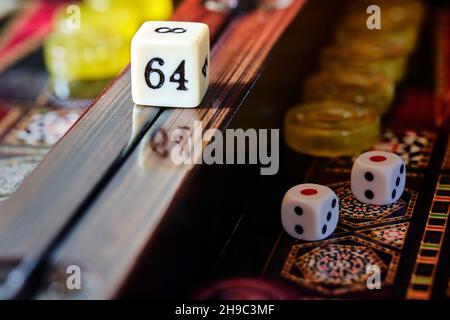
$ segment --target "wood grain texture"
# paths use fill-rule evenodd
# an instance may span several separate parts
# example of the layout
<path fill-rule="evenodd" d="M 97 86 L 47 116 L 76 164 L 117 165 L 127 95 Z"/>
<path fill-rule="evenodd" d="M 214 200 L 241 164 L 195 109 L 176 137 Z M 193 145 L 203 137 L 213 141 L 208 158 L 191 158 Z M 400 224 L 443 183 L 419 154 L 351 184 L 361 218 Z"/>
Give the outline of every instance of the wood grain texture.
<path fill-rule="evenodd" d="M 0 256 L 21 256 L 29 252 L 36 244 L 43 235 L 49 235 L 61 228 L 68 216 L 74 212 L 127 144 L 131 136 L 132 101 L 129 95 L 130 87 L 130 76 L 128 69 L 112 84 L 109 90 L 115 92 L 115 95 L 106 94 L 101 96 L 92 107 L 88 110 L 63 139 L 45 158 L 33 173 L 1 208 L 0 219 Z M 155 110 L 150 117 L 157 114 Z"/>
<path fill-rule="evenodd" d="M 126 150 L 138 130 L 133 127 L 133 103 L 131 97 L 130 68 L 126 67 L 118 78 L 100 96 L 66 135 L 52 150 L 21 186 L 0 208 L 0 257 L 20 257 L 33 251 L 38 252 L 47 246 L 56 233 L 61 229 L 89 196 L 91 196 L 97 185 Z M 229 14 L 211 12 L 202 7 L 200 0 L 185 0 L 174 13 L 173 20 L 205 22 L 209 25 L 212 41 L 217 38 L 221 29 L 229 18 Z M 154 120 L 160 112 L 160 108 L 148 108 L 146 112 L 141 112 L 142 126 Z"/>
<path fill-rule="evenodd" d="M 291 6 L 283 10 L 261 10 L 236 17 L 214 47 L 211 56 L 211 82 L 209 90 L 201 106 L 196 109 L 165 109 L 152 126 L 133 153 L 88 211 L 84 218 L 71 233 L 60 247 L 55 255 L 53 263 L 57 265 L 64 265 L 71 263 L 88 266 L 99 278 L 98 285 L 82 291 L 79 298 L 109 298 L 115 296 L 153 236 L 161 221 L 182 187 L 193 177 L 195 165 L 177 165 L 172 162 L 168 154 L 175 143 L 166 140 L 177 127 L 193 131 L 194 120 L 202 121 L 205 129 L 211 128 L 224 128 L 236 112 L 261 72 L 270 52 L 283 32 L 304 4 L 304 0 L 295 0 Z"/>

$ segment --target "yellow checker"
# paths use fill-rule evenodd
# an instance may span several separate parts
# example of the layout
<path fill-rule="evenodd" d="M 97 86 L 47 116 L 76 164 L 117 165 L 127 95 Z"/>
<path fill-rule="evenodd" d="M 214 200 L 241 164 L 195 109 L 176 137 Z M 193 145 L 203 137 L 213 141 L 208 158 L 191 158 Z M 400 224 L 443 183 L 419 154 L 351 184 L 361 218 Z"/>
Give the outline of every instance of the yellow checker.
<path fill-rule="evenodd" d="M 86 3 L 91 7 L 97 10 L 102 11 L 107 10 L 116 6 L 126 6 L 131 9 L 135 11 L 138 16 L 141 23 L 145 21 L 152 20 L 165 20 L 169 19 L 172 14 L 173 10 L 173 5 L 172 0 L 85 0 Z"/>
<path fill-rule="evenodd" d="M 84 33 L 76 34 L 68 34 L 60 32 L 56 32 L 47 38 L 44 47 L 44 56 L 47 68 L 51 74 L 67 80 L 94 80 L 115 77 L 120 71 L 130 60 L 130 56 L 129 41 L 119 35 L 107 37 L 93 32 L 89 35 Z"/>
<path fill-rule="evenodd" d="M 309 102 L 327 100 L 335 100 L 342 101 L 358 105 L 365 108 L 374 110 L 377 114 L 383 114 L 388 111 L 393 101 L 395 85 L 394 82 L 385 77 L 365 75 L 341 72 L 341 73 L 322 72 L 312 76 L 306 81 L 304 92 L 304 101 Z"/>
<path fill-rule="evenodd" d="M 140 25 L 139 16 L 136 11 L 128 6 L 117 4 L 108 8 L 107 10 L 97 10 L 85 4 L 79 4 L 72 8 L 66 5 L 60 7 L 54 17 L 53 21 L 54 31 L 70 34 L 89 34 L 93 32 L 107 36 L 122 36 L 127 39 L 131 39 L 134 34 Z"/>
<path fill-rule="evenodd" d="M 395 81 L 400 81 L 403 77 L 405 72 L 407 59 L 407 52 L 402 48 L 398 46 L 388 46 L 380 44 L 355 41 L 345 45 L 334 45 L 325 49 L 322 55 L 321 65 L 323 70 L 339 73 L 341 72 L 363 74 L 376 75 L 380 75 Z"/>
<path fill-rule="evenodd" d="M 141 24 L 147 20 L 166 20 L 171 16 L 173 8 L 171 0 L 87 0 L 82 3 L 62 5 L 55 15 L 53 23 L 54 31 L 46 40 L 44 44 L 44 57 L 46 66 L 50 74 L 50 84 L 57 96 L 62 97 L 84 96 L 93 98 L 108 80 L 115 77 L 130 60 L 130 45 L 132 37 Z"/>
<path fill-rule="evenodd" d="M 387 30 L 394 30 L 405 27 L 415 26 L 419 26 L 423 19 L 425 14 L 425 6 L 423 1 L 413 0 L 381 0 L 376 1 L 370 0 L 358 0 L 360 1 L 351 2 L 347 11 L 342 25 L 344 28 L 353 29 L 358 28 L 362 25 L 365 26 L 370 13 L 367 13 L 367 8 L 372 5 L 377 5 L 380 7 L 381 15 L 381 28 Z"/>
<path fill-rule="evenodd" d="M 417 42 L 419 30 L 418 26 L 410 26 L 393 30 L 381 29 L 368 29 L 366 25 L 364 24 L 355 29 L 339 28 L 336 35 L 336 42 L 342 45 L 347 45 L 352 42 L 356 41 L 369 43 L 372 42 L 387 46 L 391 45 L 402 48 L 409 53 L 415 49 Z"/>
<path fill-rule="evenodd" d="M 372 148 L 379 136 L 380 130 L 380 118 L 372 110 L 361 108 L 357 106 L 337 101 L 330 100 L 306 104 L 294 107 L 289 110 L 285 118 L 284 133 L 285 141 L 290 148 L 299 152 L 317 156 L 329 157 L 346 156 L 351 156 Z"/>

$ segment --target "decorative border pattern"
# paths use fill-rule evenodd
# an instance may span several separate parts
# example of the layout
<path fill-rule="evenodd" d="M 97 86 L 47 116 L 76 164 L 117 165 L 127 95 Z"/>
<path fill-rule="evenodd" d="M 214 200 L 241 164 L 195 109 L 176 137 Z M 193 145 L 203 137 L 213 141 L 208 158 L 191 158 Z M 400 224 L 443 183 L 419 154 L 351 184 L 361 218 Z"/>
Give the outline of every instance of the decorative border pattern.
<path fill-rule="evenodd" d="M 427 221 L 420 245 L 413 272 L 406 295 L 406 299 L 430 299 L 439 259 L 450 210 L 450 175 L 440 175 L 438 181 L 433 198 Z"/>

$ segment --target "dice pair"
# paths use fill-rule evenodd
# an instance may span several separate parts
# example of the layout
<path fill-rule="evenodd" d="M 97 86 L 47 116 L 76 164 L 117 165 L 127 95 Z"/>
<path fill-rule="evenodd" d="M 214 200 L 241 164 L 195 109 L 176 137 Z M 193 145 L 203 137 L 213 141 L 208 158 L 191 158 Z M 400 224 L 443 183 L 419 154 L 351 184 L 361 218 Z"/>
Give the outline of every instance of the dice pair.
<path fill-rule="evenodd" d="M 286 193 L 282 203 L 281 218 L 283 227 L 288 234 L 295 238 L 310 241 L 322 240 L 332 234 L 336 227 L 339 219 L 339 199 L 331 189 L 325 186 L 314 184 L 302 184 L 293 187 Z M 355 198 L 361 202 L 376 205 L 388 205 L 398 200 L 401 196 L 405 187 L 406 175 L 406 169 L 403 161 L 397 154 L 379 151 L 370 151 L 359 156 L 353 164 L 351 175 L 351 189 Z"/>
<path fill-rule="evenodd" d="M 132 39 L 131 50 L 131 65 L 132 99 L 135 104 L 153 106 L 193 108 L 200 104 L 207 90 L 209 82 L 209 30 L 207 24 L 169 21 L 162 22 L 152 21 L 143 24 Z"/>

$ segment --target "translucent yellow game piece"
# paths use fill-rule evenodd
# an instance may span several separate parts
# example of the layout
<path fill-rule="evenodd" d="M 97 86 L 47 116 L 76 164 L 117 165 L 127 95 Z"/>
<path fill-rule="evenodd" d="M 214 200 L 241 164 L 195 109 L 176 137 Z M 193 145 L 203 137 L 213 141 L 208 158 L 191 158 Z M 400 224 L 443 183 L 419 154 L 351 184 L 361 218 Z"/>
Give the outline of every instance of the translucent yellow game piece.
<path fill-rule="evenodd" d="M 379 1 L 367 0 L 360 0 L 351 2 L 346 13 L 345 17 L 342 22 L 342 27 L 351 29 L 355 29 L 362 25 L 365 26 L 368 17 L 367 10 L 368 6 L 375 4 L 379 6 L 381 11 L 381 28 L 389 31 L 406 27 L 419 26 L 423 19 L 425 14 L 425 7 L 423 1 L 413 0 L 383 0 Z"/>
<path fill-rule="evenodd" d="M 415 48 L 417 43 L 419 28 L 416 26 L 410 26 L 393 30 L 381 29 L 376 29 L 372 30 L 367 28 L 366 24 L 364 24 L 355 29 L 351 28 L 339 28 L 336 35 L 336 42 L 340 44 L 345 45 L 354 41 L 368 43 L 373 42 L 385 45 L 394 45 L 402 48 L 408 52 L 412 52 Z"/>
<path fill-rule="evenodd" d="M 377 1 L 376 4 L 380 6 L 381 14 L 381 29 L 374 29 L 372 30 L 367 27 L 367 20 L 369 16 L 367 13 L 367 7 L 375 3 L 369 0 L 358 1 L 352 2 L 348 9 L 346 14 L 340 23 L 336 38 L 338 42 L 346 43 L 354 41 L 372 41 L 404 47 L 409 53 L 415 48 L 421 23 L 424 17 L 425 11 L 425 7 L 422 1 L 414 0 L 400 0 L 396 1 L 386 0 Z"/>
<path fill-rule="evenodd" d="M 284 134 L 287 145 L 294 150 L 299 152 L 317 156 L 329 157 L 346 156 L 351 156 L 373 147 L 379 136 L 380 128 L 380 119 L 373 111 L 350 104 L 334 101 L 323 101 L 297 106 L 289 110 L 285 118 Z"/>
<path fill-rule="evenodd" d="M 65 5 L 60 7 L 54 17 L 53 24 L 55 31 L 70 34 L 98 34 L 106 36 L 122 36 L 127 39 L 131 39 L 134 34 L 140 25 L 139 16 L 134 8 L 124 5 L 116 4 L 104 10 L 98 10 L 87 5 L 83 4 L 78 4 L 78 14 L 73 11 L 68 11 L 69 7 Z"/>
<path fill-rule="evenodd" d="M 353 41 L 345 45 L 335 45 L 327 48 L 323 51 L 321 64 L 323 70 L 339 73 L 343 72 L 348 73 L 353 73 L 375 75 L 380 75 L 395 81 L 399 81 L 403 78 L 405 71 L 407 59 L 407 53 L 403 48 L 394 45 L 388 46 L 380 44 Z"/>
<path fill-rule="evenodd" d="M 339 73 L 323 72 L 318 74 L 314 75 L 307 79 L 304 90 L 304 100 L 307 102 L 326 100 L 337 100 L 358 105 L 362 107 L 374 110 L 377 114 L 383 114 L 388 111 L 394 97 L 394 92 L 395 86 L 394 82 L 384 77 L 347 73 Z"/>
<path fill-rule="evenodd" d="M 51 74 L 69 80 L 94 80 L 115 77 L 128 62 L 130 58 L 129 41 L 120 36 L 115 36 L 105 37 L 95 33 L 89 34 L 76 34 L 68 35 L 63 33 L 57 32 L 48 37 L 44 46 L 44 56 L 47 68 Z"/>
<path fill-rule="evenodd" d="M 131 39 L 138 26 L 134 11 L 116 8 L 108 11 L 97 11 L 85 5 L 81 4 L 74 8 L 79 12 L 71 11 L 68 15 L 67 6 L 62 6 L 54 16 L 54 32 L 44 41 L 44 58 L 47 69 L 50 74 L 50 87 L 58 98 L 93 98 L 103 89 L 108 80 L 117 76 L 120 71 L 130 60 L 130 45 Z"/>
<path fill-rule="evenodd" d="M 58 97 L 73 97 L 73 94 L 93 97 L 102 90 L 102 86 L 110 79 L 115 77 L 130 60 L 130 44 L 133 36 L 143 21 L 151 19 L 166 20 L 172 13 L 172 0 L 86 0 L 85 2 L 74 5 L 63 5 L 54 16 L 54 31 L 46 40 L 44 44 L 44 53 L 45 63 L 51 77 L 51 86 Z"/>
<path fill-rule="evenodd" d="M 95 97 L 105 86 L 109 82 L 108 80 L 117 76 L 121 69 L 129 62 L 130 58 L 129 41 L 119 36 L 106 37 L 93 34 L 76 34 L 68 35 L 64 33 L 58 32 L 48 37 L 44 46 L 44 57 L 47 68 L 50 74 L 50 86 L 53 92 L 60 98 L 80 98 L 87 99 Z"/>
<path fill-rule="evenodd" d="M 173 12 L 173 5 L 172 0 L 138 0 L 138 1 L 143 9 L 142 14 L 143 12 L 143 21 L 152 20 L 166 20 L 170 18 Z"/>
<path fill-rule="evenodd" d="M 150 20 L 165 20 L 169 19 L 172 14 L 173 10 L 173 0 L 85 0 L 86 4 L 97 10 L 102 11 L 115 6 L 118 5 L 126 6 L 136 11 L 139 18 L 140 23 Z"/>

